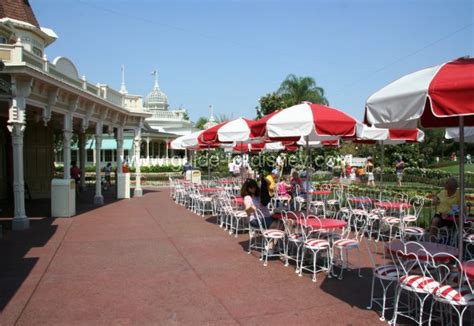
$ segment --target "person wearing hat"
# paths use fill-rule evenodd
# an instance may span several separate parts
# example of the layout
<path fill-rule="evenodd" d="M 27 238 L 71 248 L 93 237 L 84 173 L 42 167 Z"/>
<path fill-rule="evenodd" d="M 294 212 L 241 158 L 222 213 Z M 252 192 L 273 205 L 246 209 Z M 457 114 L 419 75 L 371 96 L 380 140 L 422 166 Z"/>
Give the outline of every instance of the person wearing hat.
<path fill-rule="evenodd" d="M 373 160 L 371 156 L 369 156 L 366 161 L 365 168 L 365 173 L 367 174 L 368 178 L 367 185 L 375 187 L 374 174 L 374 167 Z"/>
<path fill-rule="evenodd" d="M 271 197 L 273 197 L 274 194 L 276 189 L 276 181 L 278 177 L 278 171 L 277 169 L 273 169 L 270 174 L 268 174 L 265 178 L 267 184 L 268 192 Z"/>

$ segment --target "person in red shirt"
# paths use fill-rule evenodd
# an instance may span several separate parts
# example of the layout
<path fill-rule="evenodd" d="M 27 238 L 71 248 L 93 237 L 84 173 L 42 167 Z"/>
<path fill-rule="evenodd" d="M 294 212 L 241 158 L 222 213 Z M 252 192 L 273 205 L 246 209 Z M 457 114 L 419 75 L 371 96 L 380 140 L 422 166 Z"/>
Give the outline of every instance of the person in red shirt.
<path fill-rule="evenodd" d="M 81 172 L 79 168 L 77 165 L 76 161 L 72 161 L 71 164 L 70 170 L 70 174 L 71 178 L 75 180 L 75 181 L 77 185 L 80 181 L 80 176 Z"/>

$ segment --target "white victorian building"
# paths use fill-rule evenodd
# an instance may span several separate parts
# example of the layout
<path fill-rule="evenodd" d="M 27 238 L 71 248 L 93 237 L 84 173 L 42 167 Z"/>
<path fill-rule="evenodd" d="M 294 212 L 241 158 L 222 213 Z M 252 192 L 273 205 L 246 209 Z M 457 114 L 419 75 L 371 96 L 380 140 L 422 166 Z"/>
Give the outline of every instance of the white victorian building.
<path fill-rule="evenodd" d="M 51 210 L 54 210 L 54 187 L 59 184 L 68 186 L 64 190 L 69 194 L 67 211 L 74 212 L 69 215 L 53 215 L 58 216 L 73 216 L 76 209 L 69 209 L 73 204 L 75 208 L 74 182 L 71 178 L 69 167 L 73 158 L 77 159 L 81 172 L 80 185 L 85 186 L 85 166 L 89 158 L 97 162 L 102 161 L 104 144 L 110 149 L 108 160 L 120 167 L 125 156 L 141 157 L 145 154 L 145 159 L 154 153 L 161 155 L 160 150 L 150 151 L 150 144 L 158 138 L 165 142 L 165 150 L 169 140 L 176 136 L 166 130 L 178 130 L 179 123 L 168 123 L 169 129 L 151 128 L 146 120 L 154 115 L 151 108 L 145 108 L 141 97 L 116 90 L 105 84 L 89 82 L 79 71 L 72 61 L 65 57 L 59 57 L 49 62 L 44 50 L 58 38 L 52 29 L 41 28 L 27 0 L 0 1 L 0 201 L 13 204 L 13 229 L 25 229 L 29 227 L 28 213 L 25 207 L 25 192 L 32 198 L 52 198 Z M 62 158 L 64 165 L 62 179 L 55 179 L 55 139 L 60 139 Z M 103 203 L 101 180 L 101 164 L 95 164 L 95 204 Z M 140 165 L 142 160 L 135 160 L 136 173 L 134 195 L 142 196 Z M 183 120 L 183 125 L 189 125 L 186 119 L 170 118 L 165 121 Z M 76 151 L 72 150 L 72 140 L 78 138 Z M 152 97 L 145 100 L 151 105 L 159 99 Z M 119 168 L 118 181 L 124 176 Z M 117 186 L 121 190 L 120 181 Z M 143 136 L 147 137 L 143 143 Z"/>

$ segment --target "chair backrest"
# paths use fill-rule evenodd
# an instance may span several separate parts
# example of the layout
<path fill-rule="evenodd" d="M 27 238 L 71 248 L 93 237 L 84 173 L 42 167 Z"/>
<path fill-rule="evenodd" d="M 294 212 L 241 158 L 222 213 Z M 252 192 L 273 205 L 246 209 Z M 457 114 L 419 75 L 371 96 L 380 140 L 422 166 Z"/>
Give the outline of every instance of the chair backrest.
<path fill-rule="evenodd" d="M 301 192 L 301 188 L 299 184 L 296 184 L 295 187 L 295 196 L 298 197 L 300 196 Z"/>
<path fill-rule="evenodd" d="M 317 216 L 313 215 L 309 215 L 303 218 L 305 222 L 304 223 L 302 219 L 299 224 L 301 232 L 303 239 L 303 241 L 305 241 L 311 237 L 317 229 L 307 225 L 306 222 L 309 219 L 313 219 L 321 224 L 320 220 Z"/>
<path fill-rule="evenodd" d="M 362 215 L 357 214 L 353 216 L 351 223 L 348 223 L 348 225 L 351 224 L 354 239 L 360 242 L 364 237 L 367 230 L 368 222 L 367 217 Z"/>
<path fill-rule="evenodd" d="M 373 252 L 377 252 L 377 243 L 374 241 L 370 241 L 370 240 L 366 238 L 364 241 L 366 245 L 367 252 L 371 262 L 372 268 L 375 268 L 380 265 L 378 263 L 377 265 L 375 258 L 373 254 Z"/>
<path fill-rule="evenodd" d="M 338 200 L 340 205 L 342 205 L 343 202 L 344 188 L 341 186 L 334 188 L 334 198 Z"/>
<path fill-rule="evenodd" d="M 266 225 L 265 217 L 263 213 L 260 209 L 256 209 L 255 214 L 256 218 L 257 218 L 260 229 L 262 232 L 270 227 L 270 225 Z"/>
<path fill-rule="evenodd" d="M 443 285 L 449 285 L 459 293 L 463 293 L 463 295 L 474 294 L 473 287 L 466 273 L 466 271 L 462 264 L 458 259 L 458 258 L 448 253 L 438 253 L 433 255 L 428 272 L 430 273 L 430 277 L 434 279 Z M 465 263 L 474 265 L 474 260 L 469 261 Z"/>
<path fill-rule="evenodd" d="M 296 233 L 294 231 L 295 229 L 296 219 L 298 218 L 296 214 L 290 211 L 288 211 L 282 210 L 281 213 L 283 223 L 286 235 L 289 237 Z M 288 215 L 294 215 L 293 218 L 289 218 Z"/>
<path fill-rule="evenodd" d="M 398 266 L 401 267 L 400 272 L 405 275 L 411 275 L 416 274 L 430 277 L 429 267 L 433 259 L 431 254 L 427 251 L 425 247 L 417 242 L 411 241 L 404 243 L 403 250 L 398 250 L 396 253 L 396 258 L 398 261 Z M 420 259 L 421 256 L 424 259 Z"/>
<path fill-rule="evenodd" d="M 411 206 L 411 211 L 415 217 L 416 216 L 418 218 L 423 208 L 424 204 L 424 197 L 420 196 L 413 196 L 409 201 L 412 207 Z"/>
<path fill-rule="evenodd" d="M 326 191 L 330 191 L 331 189 L 331 184 L 321 184 L 321 185 L 320 189 Z"/>

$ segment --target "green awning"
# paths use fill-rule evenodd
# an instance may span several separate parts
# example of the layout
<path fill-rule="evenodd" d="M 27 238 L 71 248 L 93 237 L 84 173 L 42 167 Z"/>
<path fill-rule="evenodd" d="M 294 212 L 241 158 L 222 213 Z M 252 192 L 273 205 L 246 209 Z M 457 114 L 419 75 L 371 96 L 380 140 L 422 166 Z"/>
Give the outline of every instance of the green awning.
<path fill-rule="evenodd" d="M 116 150 L 117 148 L 115 139 L 102 139 L 101 148 L 103 150 Z M 133 143 L 133 139 L 124 139 L 123 142 L 123 149 L 126 150 L 131 150 L 132 148 Z M 91 139 L 86 142 L 86 149 L 94 149 L 95 147 L 95 139 Z M 77 150 L 79 146 L 76 145 L 72 146 L 72 150 Z"/>

